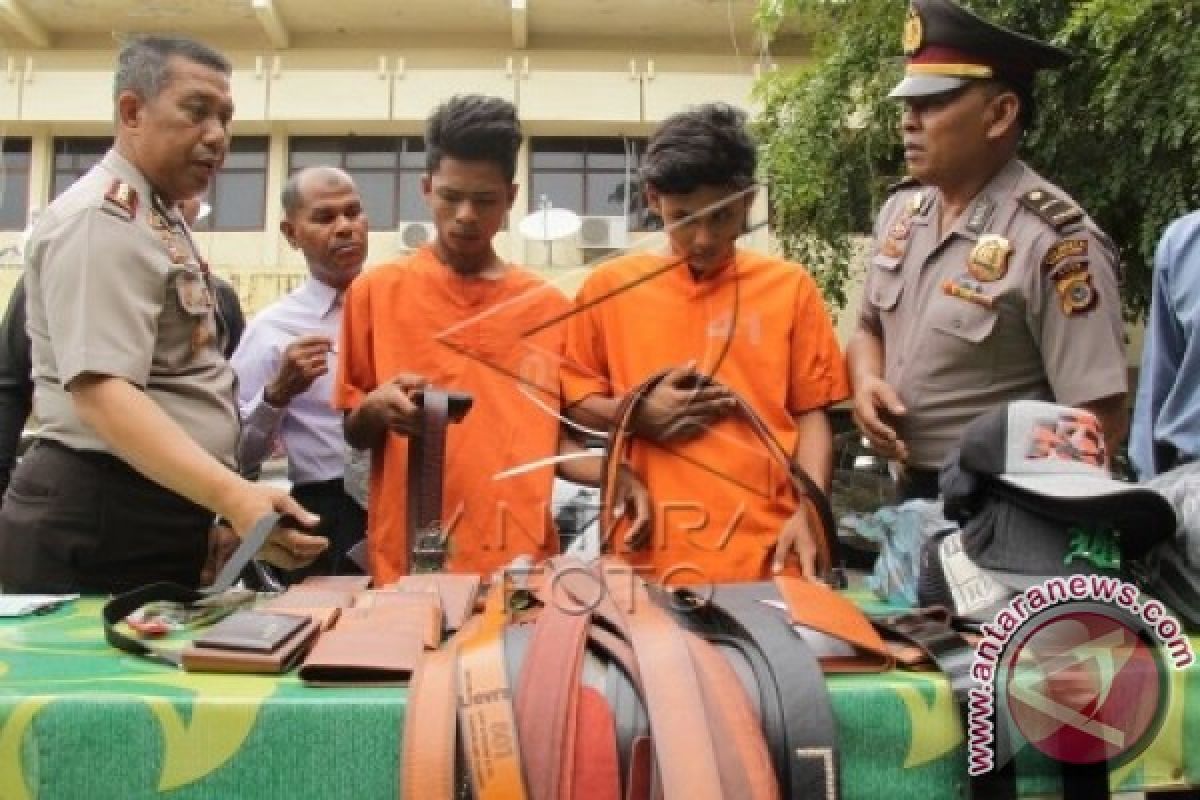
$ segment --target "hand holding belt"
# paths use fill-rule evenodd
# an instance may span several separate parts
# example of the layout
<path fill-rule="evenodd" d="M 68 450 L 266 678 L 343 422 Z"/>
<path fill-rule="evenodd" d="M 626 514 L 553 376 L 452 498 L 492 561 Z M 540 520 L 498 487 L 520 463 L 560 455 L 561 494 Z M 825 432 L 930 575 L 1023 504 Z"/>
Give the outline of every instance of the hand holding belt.
<path fill-rule="evenodd" d="M 841 561 L 836 524 L 827 496 L 800 465 L 791 458 L 758 414 L 742 397 L 726 387 L 736 402 L 735 412 L 743 418 L 755 436 L 766 448 L 771 457 L 788 475 L 797 498 L 802 505 L 806 498 L 818 522 L 817 551 L 817 574 L 838 588 L 844 586 L 844 577 L 840 570 Z M 664 370 L 652 376 L 624 396 L 615 414 L 606 451 L 602 486 L 603 532 L 612 531 L 616 520 L 612 517 L 616 513 L 615 494 L 618 483 L 618 471 L 634 438 L 633 421 L 639 407 L 671 370 Z M 701 385 L 717 385 L 714 379 L 698 375 Z"/>
<path fill-rule="evenodd" d="M 471 406 L 471 396 L 427 388 L 418 395 L 421 411 L 421 434 L 408 440 L 407 527 L 407 539 L 411 552 L 410 572 L 437 572 L 444 570 L 449 530 L 442 517 L 442 496 L 447 428 L 450 421 L 459 422 Z"/>

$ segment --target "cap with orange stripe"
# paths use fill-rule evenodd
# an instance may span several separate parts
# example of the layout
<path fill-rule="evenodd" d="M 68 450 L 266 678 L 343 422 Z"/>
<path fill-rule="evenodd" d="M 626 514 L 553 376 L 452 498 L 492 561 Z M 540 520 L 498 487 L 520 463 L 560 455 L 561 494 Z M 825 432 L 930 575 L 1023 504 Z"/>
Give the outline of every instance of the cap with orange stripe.
<path fill-rule="evenodd" d="M 1031 86 L 1035 72 L 1042 69 L 1056 69 L 1065 66 L 1072 59 L 1069 52 L 1036 39 L 1003 28 L 987 21 L 949 0 L 912 0 L 904 27 L 903 46 L 907 61 L 904 78 L 888 96 L 901 99 L 938 94 L 958 89 L 972 80 L 995 78 L 1026 88 Z"/>

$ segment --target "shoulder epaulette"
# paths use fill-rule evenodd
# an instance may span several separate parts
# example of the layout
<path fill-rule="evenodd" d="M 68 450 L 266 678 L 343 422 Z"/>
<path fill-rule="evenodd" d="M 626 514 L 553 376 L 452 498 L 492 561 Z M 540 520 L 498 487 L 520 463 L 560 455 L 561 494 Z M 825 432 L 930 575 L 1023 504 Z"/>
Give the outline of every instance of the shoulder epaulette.
<path fill-rule="evenodd" d="M 113 181 L 105 196 L 109 208 L 120 212 L 123 216 L 132 221 L 136 216 L 139 199 L 136 189 L 129 184 L 118 179 Z"/>
<path fill-rule="evenodd" d="M 915 188 L 921 185 L 918 180 L 910 176 L 907 176 L 902 179 L 889 185 L 887 191 L 889 195 L 902 190 L 911 188 Z"/>
<path fill-rule="evenodd" d="M 1062 231 L 1080 222 L 1084 216 L 1083 210 L 1076 205 L 1043 189 L 1033 189 L 1020 196 L 1019 200 L 1020 204 L 1057 230 Z"/>

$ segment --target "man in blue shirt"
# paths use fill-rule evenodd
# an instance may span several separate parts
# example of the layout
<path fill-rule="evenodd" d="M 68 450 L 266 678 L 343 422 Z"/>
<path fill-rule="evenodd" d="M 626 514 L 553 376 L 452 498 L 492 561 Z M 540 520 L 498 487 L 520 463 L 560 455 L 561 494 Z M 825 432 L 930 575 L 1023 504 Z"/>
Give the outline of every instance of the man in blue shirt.
<path fill-rule="evenodd" d="M 1200 375 L 1200 344 L 1195 335 L 1200 325 L 1200 210 L 1173 221 L 1162 236 L 1156 253 L 1150 314 L 1146 330 L 1129 450 L 1140 479 L 1145 480 L 1200 456 L 1200 394 L 1195 391 L 1195 376 Z"/>

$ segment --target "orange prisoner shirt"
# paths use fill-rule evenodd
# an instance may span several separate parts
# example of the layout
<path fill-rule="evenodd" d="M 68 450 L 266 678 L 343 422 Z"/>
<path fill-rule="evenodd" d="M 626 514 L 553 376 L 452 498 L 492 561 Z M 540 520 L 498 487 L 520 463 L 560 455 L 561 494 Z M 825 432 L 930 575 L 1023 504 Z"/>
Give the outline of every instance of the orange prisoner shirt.
<path fill-rule="evenodd" d="M 607 263 L 590 276 L 576 298 L 577 311 L 567 324 L 567 356 L 562 372 L 564 405 L 572 405 L 592 394 L 620 397 L 659 370 L 696 361 L 696 368 L 736 391 L 756 410 L 786 450 L 793 453 L 798 437 L 792 415 L 837 403 L 849 395 L 843 360 L 827 310 L 811 276 L 797 265 L 757 253 L 739 250 L 734 260 L 713 278 L 697 282 L 683 263 L 650 280 L 638 281 L 669 263 L 667 255 L 636 254 Z M 797 508 L 788 479 L 743 421 L 729 417 L 695 439 L 663 446 L 636 439 L 629 461 L 646 482 L 655 506 L 652 543 L 637 552 L 623 552 L 623 525 L 614 532 L 611 543 L 630 562 L 672 582 L 755 580 L 769 575 L 772 552 L 779 531 Z"/>
<path fill-rule="evenodd" d="M 570 309 L 564 294 L 527 270 L 512 266 L 498 281 L 459 277 L 427 248 L 407 258 L 371 269 L 353 282 L 345 301 L 338 379 L 333 402 L 336 408 L 355 410 L 371 390 L 401 373 L 420 374 L 437 387 L 471 393 L 475 403 L 463 422 L 448 426 L 442 516 L 451 526 L 448 567 L 453 571 L 487 573 L 525 553 L 539 559 L 557 552 L 557 537 L 549 519 L 553 466 L 500 481 L 492 479 L 499 471 L 557 453 L 559 421 L 530 397 L 557 412 L 559 371 L 564 335 L 561 324 L 526 338 L 521 334 Z M 407 438 L 389 433 L 381 450 L 373 453 L 370 480 L 368 546 L 372 576 L 377 584 L 390 583 L 407 572 L 411 549 L 406 536 Z"/>

